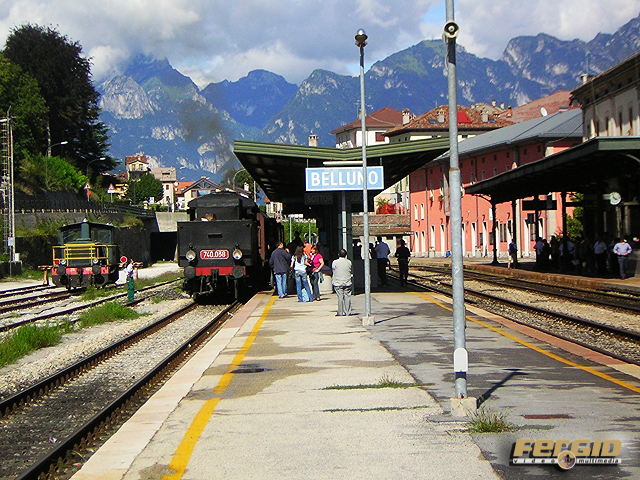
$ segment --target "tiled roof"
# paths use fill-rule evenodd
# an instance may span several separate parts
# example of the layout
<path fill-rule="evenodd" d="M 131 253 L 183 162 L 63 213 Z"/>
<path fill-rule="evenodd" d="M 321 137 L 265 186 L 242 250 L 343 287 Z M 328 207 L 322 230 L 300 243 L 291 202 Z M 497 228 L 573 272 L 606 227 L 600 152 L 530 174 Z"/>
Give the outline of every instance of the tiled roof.
<path fill-rule="evenodd" d="M 134 156 L 126 156 L 125 159 L 125 165 L 126 165 L 137 162 L 147 163 L 147 159 L 145 155 L 136 155 Z"/>
<path fill-rule="evenodd" d="M 443 105 L 417 117 L 407 124 L 399 126 L 386 132 L 385 136 L 392 136 L 411 131 L 434 131 L 443 132 L 448 131 L 449 125 L 448 106 Z M 465 106 L 458 106 L 458 127 L 459 131 L 468 130 L 492 130 L 514 124 L 509 120 L 498 118 L 488 115 L 486 123 L 482 121 L 482 112 Z"/>
<path fill-rule="evenodd" d="M 505 148 L 510 145 L 525 144 L 537 139 L 570 138 L 578 140 L 582 138 L 582 112 L 579 108 L 565 112 L 557 113 L 515 124 L 511 126 L 481 134 L 467 139 L 459 143 L 459 155 L 478 155 L 480 152 L 494 150 L 498 148 Z M 450 152 L 446 152 L 435 160 L 448 159 Z"/>
<path fill-rule="evenodd" d="M 518 123 L 543 116 L 542 109 L 543 107 L 547 114 L 553 114 L 558 112 L 562 109 L 578 108 L 576 107 L 570 107 L 570 101 L 571 91 L 561 90 L 548 96 L 531 102 L 504 112 L 499 115 L 500 118 L 507 119 L 515 123 Z"/>
<path fill-rule="evenodd" d="M 399 125 L 402 125 L 402 113 L 396 110 L 386 107 L 365 116 L 365 123 L 367 128 L 381 128 L 390 129 Z M 356 128 L 360 128 L 361 124 L 361 120 L 359 119 L 331 131 L 330 134 L 336 134 Z"/>

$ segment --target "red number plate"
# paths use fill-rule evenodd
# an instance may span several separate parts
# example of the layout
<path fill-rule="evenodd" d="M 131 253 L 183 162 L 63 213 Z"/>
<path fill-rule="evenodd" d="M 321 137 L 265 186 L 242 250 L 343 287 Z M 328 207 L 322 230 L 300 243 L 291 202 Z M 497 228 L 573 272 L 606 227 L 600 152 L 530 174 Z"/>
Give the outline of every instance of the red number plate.
<path fill-rule="evenodd" d="M 229 250 L 201 250 L 200 255 L 201 259 L 213 260 L 222 259 L 229 259 Z"/>

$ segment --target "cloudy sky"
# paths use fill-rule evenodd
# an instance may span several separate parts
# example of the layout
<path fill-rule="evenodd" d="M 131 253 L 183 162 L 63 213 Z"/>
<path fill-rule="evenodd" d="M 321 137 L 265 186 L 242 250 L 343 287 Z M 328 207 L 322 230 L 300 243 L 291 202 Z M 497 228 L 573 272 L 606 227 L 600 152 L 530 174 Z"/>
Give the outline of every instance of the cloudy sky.
<path fill-rule="evenodd" d="M 427 39 L 440 38 L 445 19 L 445 0 L 268 0 L 0 0 L 0 43 L 2 47 L 11 29 L 24 23 L 49 25 L 81 44 L 86 55 L 92 57 L 94 80 L 98 82 L 114 74 L 134 53 L 141 52 L 168 59 L 173 66 L 190 77 L 200 86 L 226 79 L 234 81 L 255 69 L 266 69 L 284 76 L 288 81 L 300 84 L 314 69 L 321 68 L 344 74 L 355 74 L 358 70 L 358 51 L 353 39 L 358 28 L 364 28 L 369 36 L 369 44 L 366 48 L 366 68 L 392 53 Z M 469 52 L 498 60 L 510 38 L 544 32 L 565 40 L 577 38 L 589 41 L 599 32 L 612 33 L 640 13 L 640 0 L 457 0 L 455 4 L 455 18 L 461 29 L 458 40 Z"/>

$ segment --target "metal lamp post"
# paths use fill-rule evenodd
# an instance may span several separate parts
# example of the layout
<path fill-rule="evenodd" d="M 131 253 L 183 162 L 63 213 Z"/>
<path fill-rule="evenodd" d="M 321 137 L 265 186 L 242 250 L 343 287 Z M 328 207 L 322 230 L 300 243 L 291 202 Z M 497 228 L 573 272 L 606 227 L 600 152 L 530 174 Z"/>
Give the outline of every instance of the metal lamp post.
<path fill-rule="evenodd" d="M 363 190 L 363 233 L 365 246 L 369 244 L 369 219 L 368 214 L 367 169 L 366 146 L 366 112 L 365 101 L 364 78 L 364 48 L 367 44 L 366 40 L 368 37 L 363 29 L 359 29 L 355 36 L 356 44 L 359 48 L 360 52 L 360 70 L 361 112 L 362 146 Z M 363 325 L 374 325 L 374 319 L 371 313 L 371 290 L 370 267 L 370 260 L 366 254 L 362 255 L 364 263 L 365 310 L 365 314 L 362 320 Z"/>

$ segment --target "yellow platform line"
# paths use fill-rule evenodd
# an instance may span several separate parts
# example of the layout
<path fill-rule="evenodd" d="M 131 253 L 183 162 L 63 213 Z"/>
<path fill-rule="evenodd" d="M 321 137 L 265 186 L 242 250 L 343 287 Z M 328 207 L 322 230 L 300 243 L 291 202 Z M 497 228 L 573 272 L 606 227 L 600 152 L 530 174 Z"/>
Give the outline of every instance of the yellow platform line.
<path fill-rule="evenodd" d="M 600 372 L 590 367 L 578 364 L 534 345 L 481 321 L 465 316 L 466 319 L 474 323 L 506 337 L 524 346 L 561 363 L 584 371 L 600 378 L 637 393 L 640 393 L 640 388 L 634 386 L 626 382 L 617 379 L 606 374 Z M 415 295 L 448 311 L 453 311 L 453 309 L 423 294 L 412 292 Z"/>
<path fill-rule="evenodd" d="M 169 467 L 174 473 L 163 476 L 163 480 L 177 480 L 181 479 L 185 472 L 196 445 L 201 435 L 211 418 L 217 405 L 221 399 L 215 398 L 206 401 L 194 418 L 172 458 Z M 274 295 L 267 304 L 261 316 L 252 329 L 249 336 L 228 367 L 226 372 L 221 378 L 213 392 L 215 394 L 221 394 L 225 392 L 234 375 L 232 372 L 241 364 L 250 348 L 254 342 L 261 327 L 275 301 L 276 297 Z"/>

